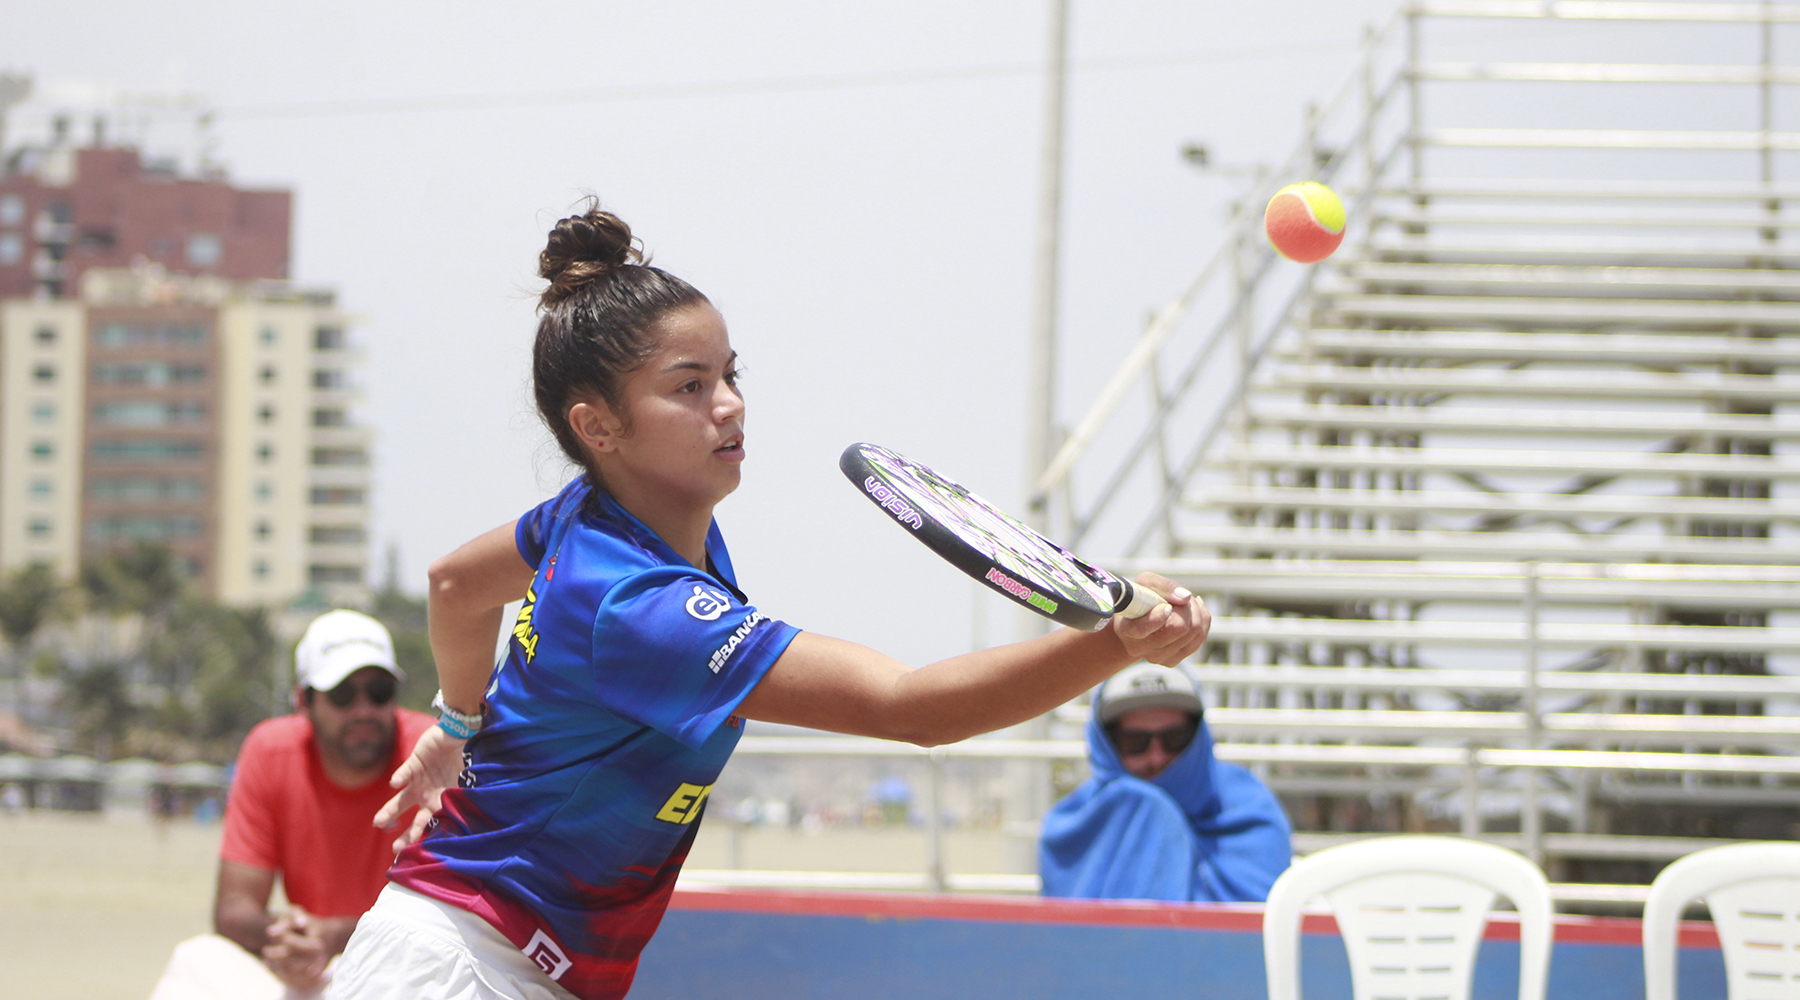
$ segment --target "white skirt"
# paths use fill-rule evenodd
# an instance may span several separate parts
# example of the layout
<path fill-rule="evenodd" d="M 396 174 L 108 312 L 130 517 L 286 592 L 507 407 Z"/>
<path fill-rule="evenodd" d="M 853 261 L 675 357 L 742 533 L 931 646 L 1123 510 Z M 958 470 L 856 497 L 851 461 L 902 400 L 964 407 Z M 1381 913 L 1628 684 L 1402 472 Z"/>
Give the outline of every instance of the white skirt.
<path fill-rule="evenodd" d="M 362 916 L 335 970 L 324 1000 L 577 1000 L 573 994 L 550 980 L 536 964 L 481 917 L 396 885 L 385 886 L 373 908 Z"/>

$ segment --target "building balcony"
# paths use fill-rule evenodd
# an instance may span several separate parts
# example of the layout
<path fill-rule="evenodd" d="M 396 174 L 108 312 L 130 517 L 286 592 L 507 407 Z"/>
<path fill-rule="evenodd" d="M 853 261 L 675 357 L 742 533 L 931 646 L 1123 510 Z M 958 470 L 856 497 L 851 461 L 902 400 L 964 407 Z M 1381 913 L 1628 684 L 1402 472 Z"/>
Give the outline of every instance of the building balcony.
<path fill-rule="evenodd" d="M 44 251 L 40 250 L 33 259 L 32 272 L 34 277 L 40 280 L 59 280 L 65 277 L 67 273 L 67 268 L 64 262 Z"/>
<path fill-rule="evenodd" d="M 307 484 L 311 489 L 334 488 L 352 488 L 366 491 L 371 481 L 371 472 L 368 466 L 308 466 Z"/>
<path fill-rule="evenodd" d="M 33 228 L 34 237 L 40 244 L 66 245 L 73 241 L 75 234 L 74 224 L 67 222 L 56 222 L 47 214 L 40 214 Z"/>
<path fill-rule="evenodd" d="M 366 505 L 314 505 L 309 507 L 306 519 L 309 538 L 312 528 L 331 530 L 355 528 L 360 530 L 366 528 L 369 510 Z"/>
<path fill-rule="evenodd" d="M 347 407 L 361 400 L 365 396 L 360 386 L 348 385 L 346 386 L 326 387 L 310 386 L 311 404 L 315 407 Z"/>
<path fill-rule="evenodd" d="M 330 545 L 308 544 L 305 550 L 305 558 L 309 565 L 337 565 L 364 566 L 367 560 L 367 548 L 363 545 Z"/>
<path fill-rule="evenodd" d="M 311 509 L 316 510 L 359 511 L 365 518 L 368 506 L 368 489 L 363 486 L 311 486 L 308 492 L 308 501 Z"/>
<path fill-rule="evenodd" d="M 312 426 L 308 436 L 310 445 L 315 448 L 366 448 L 372 440 L 372 429 L 359 425 Z"/>

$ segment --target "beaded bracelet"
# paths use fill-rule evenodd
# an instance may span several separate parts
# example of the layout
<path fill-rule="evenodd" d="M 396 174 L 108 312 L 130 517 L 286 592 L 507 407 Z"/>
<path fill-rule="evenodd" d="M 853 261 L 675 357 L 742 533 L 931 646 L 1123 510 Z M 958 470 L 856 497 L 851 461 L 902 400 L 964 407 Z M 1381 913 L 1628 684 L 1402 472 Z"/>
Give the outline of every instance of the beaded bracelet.
<path fill-rule="evenodd" d="M 465 740 L 469 739 L 481 729 L 483 720 L 480 714 L 463 713 L 449 707 L 445 702 L 443 694 L 440 688 L 431 706 L 441 712 L 437 723 L 438 727 L 454 738 Z"/>

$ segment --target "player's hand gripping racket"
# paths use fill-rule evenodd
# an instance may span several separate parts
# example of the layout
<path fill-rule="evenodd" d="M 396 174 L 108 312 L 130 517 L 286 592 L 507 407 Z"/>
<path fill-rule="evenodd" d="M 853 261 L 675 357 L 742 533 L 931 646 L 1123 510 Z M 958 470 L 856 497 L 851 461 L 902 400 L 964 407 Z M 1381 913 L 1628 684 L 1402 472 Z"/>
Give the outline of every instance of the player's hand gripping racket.
<path fill-rule="evenodd" d="M 1136 619 L 1163 603 L 1158 595 L 1087 563 L 944 476 L 884 448 L 860 442 L 844 450 L 839 468 L 872 502 L 932 550 L 975 579 L 1034 612 L 1074 628 L 1098 632 L 1114 614 Z"/>

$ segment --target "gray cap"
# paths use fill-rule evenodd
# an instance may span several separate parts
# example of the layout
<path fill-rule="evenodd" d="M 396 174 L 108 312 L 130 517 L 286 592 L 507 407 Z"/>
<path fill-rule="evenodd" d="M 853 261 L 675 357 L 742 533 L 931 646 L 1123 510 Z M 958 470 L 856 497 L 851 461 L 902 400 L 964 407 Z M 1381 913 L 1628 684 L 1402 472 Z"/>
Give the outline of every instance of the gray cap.
<path fill-rule="evenodd" d="M 1094 711 L 1102 725 L 1110 724 L 1126 713 L 1147 708 L 1174 708 L 1197 715 L 1203 714 L 1204 706 L 1195 683 L 1183 670 L 1141 662 L 1118 673 L 1101 685 L 1093 699 Z"/>

